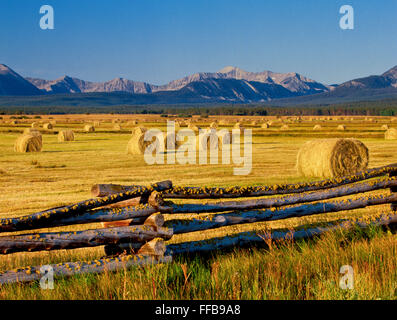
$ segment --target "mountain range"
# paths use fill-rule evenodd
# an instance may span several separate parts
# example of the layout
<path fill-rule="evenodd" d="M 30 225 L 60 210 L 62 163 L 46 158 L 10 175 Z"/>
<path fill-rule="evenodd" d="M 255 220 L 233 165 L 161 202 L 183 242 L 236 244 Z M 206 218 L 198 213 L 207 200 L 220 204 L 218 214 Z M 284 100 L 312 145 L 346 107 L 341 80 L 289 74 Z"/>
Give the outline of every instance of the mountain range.
<path fill-rule="evenodd" d="M 39 89 L 34 85 L 6 66 L 7 65 L 0 64 L 0 95 L 36 95 L 41 93 Z"/>
<path fill-rule="evenodd" d="M 106 82 L 92 82 L 66 76 L 53 80 L 48 80 L 33 78 L 24 78 L 5 65 L 0 64 L 0 96 L 42 96 L 42 98 L 35 98 L 35 102 L 42 99 L 50 103 L 62 96 L 65 101 L 69 99 L 90 99 L 100 94 L 101 98 L 106 100 L 104 93 L 114 97 L 121 97 L 124 104 L 157 104 L 192 103 L 250 103 L 265 102 L 273 104 L 279 104 L 322 103 L 326 101 L 357 99 L 364 97 L 397 96 L 397 66 L 378 76 L 372 76 L 348 81 L 339 85 L 328 86 L 320 83 L 296 73 L 277 73 L 269 71 L 257 72 L 248 72 L 236 67 L 226 67 L 217 72 L 196 73 L 163 85 L 157 85 L 120 78 L 116 78 Z"/>
<path fill-rule="evenodd" d="M 250 90 L 257 94 L 259 99 L 279 96 L 273 92 L 279 92 L 280 97 L 311 94 L 327 91 L 330 88 L 296 73 L 288 73 L 284 74 L 267 71 L 257 73 L 245 71 L 235 67 L 226 67 L 219 71 L 214 73 L 198 73 L 176 80 L 172 81 L 165 85 L 158 86 L 143 82 L 138 82 L 121 78 L 116 78 L 107 82 L 90 82 L 67 76 L 54 80 L 47 80 L 32 78 L 25 78 L 30 82 L 45 93 L 81 93 L 104 92 L 127 92 L 132 94 L 151 93 L 162 91 L 177 91 L 192 83 L 199 82 L 203 84 L 212 94 L 216 94 L 214 85 L 218 84 L 228 87 L 234 84 L 244 89 L 242 91 L 247 91 L 245 87 L 252 87 Z M 250 84 L 256 82 L 267 85 L 266 86 L 260 85 L 260 92 L 257 89 L 258 84 Z M 239 99 L 240 92 L 236 89 L 235 99 Z M 215 81 L 218 80 L 239 80 L 238 82 L 234 81 Z M 247 92 L 244 92 L 241 97 L 246 96 Z"/>

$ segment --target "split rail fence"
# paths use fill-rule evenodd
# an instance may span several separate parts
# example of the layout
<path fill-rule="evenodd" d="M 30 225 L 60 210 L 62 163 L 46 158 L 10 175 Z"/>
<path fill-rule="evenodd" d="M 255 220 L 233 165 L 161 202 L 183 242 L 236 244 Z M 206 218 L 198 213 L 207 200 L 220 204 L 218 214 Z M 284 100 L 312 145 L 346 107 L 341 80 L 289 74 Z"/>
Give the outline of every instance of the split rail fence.
<path fill-rule="evenodd" d="M 233 247 L 262 245 L 268 240 L 293 238 L 298 239 L 310 238 L 340 228 L 347 229 L 355 227 L 364 228 L 370 224 L 381 225 L 397 225 L 397 215 L 393 214 L 397 209 L 397 163 L 392 165 L 371 169 L 349 176 L 313 182 L 283 185 L 215 188 L 203 187 L 185 187 L 173 186 L 171 181 L 158 182 L 149 186 L 100 184 L 93 186 L 91 192 L 94 198 L 66 206 L 54 208 L 22 217 L 0 219 L 0 233 L 9 233 L 0 237 L 0 254 L 8 254 L 17 252 L 68 249 L 88 247 L 105 246 L 106 257 L 90 262 L 70 262 L 51 265 L 55 277 L 68 276 L 76 274 L 121 270 L 134 266 L 170 262 L 172 256 L 177 254 L 220 250 Z M 226 226 L 284 219 L 351 210 L 385 204 L 391 204 L 391 214 L 383 215 L 371 222 L 354 222 L 347 220 L 342 220 L 324 227 L 316 227 L 293 231 L 275 231 L 263 234 L 256 232 L 243 232 L 229 236 L 213 238 L 209 240 L 165 244 L 173 235 L 213 229 Z M 42 277 L 41 266 L 35 266 L 0 272 L 0 284 L 38 280 Z M 70 232 L 37 232 L 38 229 L 92 223 L 103 223 L 101 228 Z M 222 199 L 222 201 L 207 203 L 174 203 L 171 199 Z M 205 216 L 197 215 L 193 218 L 176 218 L 175 214 L 201 214 L 207 212 Z M 226 199 L 251 197 L 256 199 L 235 201 Z M 363 194 L 377 190 L 387 190 L 383 193 Z M 353 198 L 335 199 L 360 194 Z M 27 230 L 35 230 L 30 234 Z"/>

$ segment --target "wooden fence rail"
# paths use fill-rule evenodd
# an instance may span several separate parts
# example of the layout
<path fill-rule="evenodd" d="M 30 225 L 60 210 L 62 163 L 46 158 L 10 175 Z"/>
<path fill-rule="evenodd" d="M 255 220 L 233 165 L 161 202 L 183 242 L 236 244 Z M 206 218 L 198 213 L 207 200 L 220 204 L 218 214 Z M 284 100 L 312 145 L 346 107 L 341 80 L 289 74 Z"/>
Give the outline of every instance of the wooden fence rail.
<path fill-rule="evenodd" d="M 175 234 L 186 233 L 211 229 L 232 225 L 268 221 L 280 220 L 295 217 L 299 217 L 313 215 L 317 214 L 343 211 L 390 203 L 397 201 L 397 194 L 393 194 L 388 196 L 382 195 L 370 196 L 353 199 L 329 202 L 319 202 L 312 204 L 307 204 L 283 208 L 277 208 L 264 210 L 236 211 L 225 214 L 216 214 L 208 216 L 204 218 L 178 219 L 166 221 L 165 226 L 172 227 Z"/>
<path fill-rule="evenodd" d="M 97 184 L 92 187 L 91 193 L 95 198 L 69 205 L 50 209 L 22 217 L 0 219 L 0 232 L 18 232 L 30 230 L 102 222 L 102 228 L 71 232 L 50 232 L 6 235 L 0 236 L 0 254 L 8 254 L 16 252 L 67 249 L 101 246 L 105 245 L 105 254 L 110 255 L 124 253 L 128 255 L 121 257 L 100 259 L 99 262 L 72 262 L 53 266 L 55 274 L 59 276 L 67 276 L 72 274 L 110 271 L 137 265 L 170 261 L 168 255 L 193 252 L 199 252 L 229 248 L 235 246 L 246 246 L 264 244 L 270 239 L 285 239 L 289 236 L 298 239 L 310 238 L 339 228 L 349 229 L 355 226 L 365 228 L 369 224 L 344 221 L 325 227 L 315 227 L 304 230 L 292 231 L 274 231 L 266 235 L 256 232 L 245 232 L 234 235 L 206 240 L 165 245 L 164 241 L 169 240 L 175 234 L 195 232 L 234 225 L 277 220 L 343 211 L 379 205 L 390 204 L 394 213 L 397 207 L 397 163 L 392 165 L 371 169 L 349 176 L 314 182 L 281 185 L 219 188 L 173 186 L 171 181 L 159 182 L 146 187 L 138 185 L 126 186 L 111 184 Z M 18 281 L 29 281 L 41 278 L 39 266 L 0 273 L 0 283 L 10 283 Z M 209 203 L 173 203 L 170 199 L 207 199 L 238 198 L 240 197 L 258 197 L 258 199 Z M 397 215 L 379 219 L 372 224 L 378 225 L 397 224 Z M 387 193 L 366 194 L 378 190 L 385 190 Z M 194 214 L 189 217 L 181 218 L 178 214 Z M 359 194 L 353 198 L 335 199 Z M 165 223 L 163 215 L 168 215 Z"/>
<path fill-rule="evenodd" d="M 156 228 L 151 226 L 144 225 L 140 226 L 133 226 L 87 230 L 74 232 L 57 232 L 49 233 L 27 234 L 11 236 L 6 236 L 0 237 L 0 253 L 5 254 L 23 251 L 39 251 L 46 250 L 69 249 L 100 246 L 102 245 L 126 242 L 138 243 L 142 245 L 156 238 L 161 238 L 167 240 L 171 238 L 173 234 L 172 229 L 162 228 Z"/>
<path fill-rule="evenodd" d="M 397 215 L 390 216 L 383 216 L 370 223 L 368 222 L 353 222 L 346 220 L 336 224 L 329 224 L 329 226 L 323 227 L 316 227 L 294 231 L 295 230 L 285 231 L 259 232 L 244 232 L 228 236 L 213 238 L 206 240 L 194 241 L 167 245 L 166 255 L 171 255 L 189 253 L 206 252 L 227 249 L 235 247 L 249 247 L 253 246 L 266 247 L 268 246 L 269 241 L 291 241 L 301 239 L 306 239 L 325 234 L 325 233 L 337 230 L 347 230 L 355 228 L 359 228 L 363 229 L 372 226 L 388 226 L 392 224 L 397 224 Z"/>
<path fill-rule="evenodd" d="M 250 186 L 246 187 L 236 186 L 224 188 L 212 187 L 189 187 L 175 186 L 164 191 L 163 195 L 165 199 L 207 199 L 228 198 L 255 197 L 308 192 L 327 189 L 357 182 L 393 173 L 397 173 L 397 164 L 393 164 L 387 166 L 371 169 L 349 176 L 312 182 L 293 184 L 279 184 L 268 186 Z M 94 191 L 93 195 L 100 194 L 103 196 L 108 196 L 115 193 L 132 191 L 138 186 L 106 185 L 100 185 L 102 189 L 100 193 Z"/>
<path fill-rule="evenodd" d="M 130 219 L 133 224 L 143 224 L 147 217 L 156 212 L 159 211 L 147 204 L 134 207 L 128 207 L 120 209 L 97 209 L 89 211 L 86 211 L 78 215 L 70 215 L 66 214 L 63 216 L 58 218 L 50 217 L 45 219 L 34 216 L 30 216 L 8 219 L 7 224 L 2 225 L 0 221 L 0 231 L 3 232 L 24 231 L 29 230 L 45 228 L 57 227 L 69 225 L 92 223 L 125 220 Z"/>
<path fill-rule="evenodd" d="M 316 191 L 309 193 L 303 193 L 296 195 L 282 196 L 284 197 L 241 201 L 235 201 L 221 202 L 209 204 L 184 204 L 180 205 L 167 203 L 165 206 L 167 210 L 173 213 L 193 213 L 214 212 L 218 212 L 236 210 L 247 210 L 269 208 L 317 201 L 362 193 L 397 186 L 397 177 L 385 178 L 363 183 L 358 183 L 354 185 L 336 187 L 321 191 Z"/>

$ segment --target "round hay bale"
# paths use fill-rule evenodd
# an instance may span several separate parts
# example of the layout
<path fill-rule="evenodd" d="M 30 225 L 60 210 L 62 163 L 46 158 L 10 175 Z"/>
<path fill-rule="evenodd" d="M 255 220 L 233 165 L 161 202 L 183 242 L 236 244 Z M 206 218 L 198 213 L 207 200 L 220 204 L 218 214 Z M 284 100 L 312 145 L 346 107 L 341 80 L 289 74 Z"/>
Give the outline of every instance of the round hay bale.
<path fill-rule="evenodd" d="M 23 133 L 23 134 L 28 135 L 30 134 L 31 135 L 38 137 L 42 143 L 42 136 L 40 131 L 36 129 L 32 128 L 26 128 Z"/>
<path fill-rule="evenodd" d="M 346 130 L 346 126 L 341 124 L 342 125 L 338 125 L 337 129 L 338 131 L 342 131 Z"/>
<path fill-rule="evenodd" d="M 388 140 L 397 140 L 397 129 L 393 128 L 388 129 L 385 133 L 385 139 Z"/>
<path fill-rule="evenodd" d="M 187 127 L 188 125 L 187 121 L 185 121 L 183 120 L 179 122 L 180 127 Z"/>
<path fill-rule="evenodd" d="M 132 135 L 141 134 L 142 134 L 146 133 L 147 129 L 148 128 L 142 127 L 135 127 L 132 131 Z"/>
<path fill-rule="evenodd" d="M 38 122 L 34 122 L 32 123 L 31 124 L 31 128 L 38 128 L 39 127 L 39 123 Z"/>
<path fill-rule="evenodd" d="M 121 131 L 121 126 L 119 124 L 115 124 L 113 127 L 113 130 L 117 131 Z"/>
<path fill-rule="evenodd" d="M 183 141 L 177 141 L 176 138 L 177 134 L 175 133 L 168 133 L 164 138 L 164 146 L 165 150 L 174 150 L 179 147 L 179 146 L 183 144 Z M 170 145 L 169 147 L 168 141 L 171 141 Z"/>
<path fill-rule="evenodd" d="M 15 142 L 14 147 L 14 151 L 23 153 L 30 152 L 40 152 L 42 149 L 42 143 L 41 134 L 40 136 L 31 134 L 24 134 L 20 136 L 19 136 Z"/>
<path fill-rule="evenodd" d="M 43 129 L 48 130 L 52 130 L 53 128 L 53 127 L 51 123 L 46 123 L 43 125 Z"/>
<path fill-rule="evenodd" d="M 188 129 L 190 129 L 194 131 L 194 132 L 198 132 L 200 128 L 197 126 L 191 123 L 188 125 Z"/>
<path fill-rule="evenodd" d="M 315 125 L 313 128 L 314 131 L 317 131 L 322 130 L 322 126 L 320 125 Z"/>
<path fill-rule="evenodd" d="M 84 131 L 87 132 L 95 132 L 95 130 L 94 126 L 90 124 L 86 124 L 84 127 Z"/>
<path fill-rule="evenodd" d="M 389 128 L 390 127 L 386 124 L 382 125 L 381 129 L 384 130 L 388 130 Z"/>
<path fill-rule="evenodd" d="M 218 150 L 221 148 L 221 144 L 218 136 L 215 129 L 209 129 L 202 133 L 197 137 L 197 145 L 198 143 L 197 150 L 199 151 L 214 150 Z"/>
<path fill-rule="evenodd" d="M 243 133 L 245 129 L 241 123 L 239 122 L 238 122 L 234 125 L 233 130 L 239 129 L 237 130 L 240 130 L 240 133 Z"/>
<path fill-rule="evenodd" d="M 224 129 L 219 132 L 217 132 L 218 137 L 220 145 L 230 145 L 232 143 L 231 134 L 225 129 Z"/>
<path fill-rule="evenodd" d="M 254 121 L 251 122 L 251 126 L 257 126 L 258 124 L 258 122 L 254 120 Z"/>
<path fill-rule="evenodd" d="M 74 132 L 71 130 L 63 130 L 58 133 L 58 142 L 62 142 L 73 141 L 75 140 Z"/>
<path fill-rule="evenodd" d="M 297 167 L 298 173 L 304 176 L 311 177 L 331 178 L 354 174 L 367 168 L 369 157 L 368 149 L 361 141 L 354 139 L 341 139 L 336 138 L 332 139 L 322 139 L 309 141 L 304 144 L 299 151 L 297 158 Z"/>
<path fill-rule="evenodd" d="M 267 129 L 271 126 L 267 123 L 263 123 L 261 126 L 261 128 L 266 129 Z"/>
<path fill-rule="evenodd" d="M 218 127 L 218 123 L 214 121 L 214 123 L 213 121 L 210 125 L 210 128 L 217 129 Z"/>
<path fill-rule="evenodd" d="M 16 125 L 19 124 L 19 121 L 15 120 L 13 120 L 9 123 L 12 125 Z"/>
<path fill-rule="evenodd" d="M 175 130 L 178 131 L 181 127 L 181 123 L 179 121 L 175 121 Z"/>
<path fill-rule="evenodd" d="M 283 125 L 280 129 L 281 131 L 285 131 L 289 130 L 289 126 L 285 124 L 286 125 Z"/>
<path fill-rule="evenodd" d="M 152 141 L 145 141 L 144 136 L 145 138 L 145 133 L 138 133 L 134 135 L 133 135 L 131 139 L 129 141 L 127 145 L 127 154 L 138 155 L 142 155 L 144 154 L 147 147 L 153 143 Z M 156 141 L 158 141 L 157 138 Z"/>

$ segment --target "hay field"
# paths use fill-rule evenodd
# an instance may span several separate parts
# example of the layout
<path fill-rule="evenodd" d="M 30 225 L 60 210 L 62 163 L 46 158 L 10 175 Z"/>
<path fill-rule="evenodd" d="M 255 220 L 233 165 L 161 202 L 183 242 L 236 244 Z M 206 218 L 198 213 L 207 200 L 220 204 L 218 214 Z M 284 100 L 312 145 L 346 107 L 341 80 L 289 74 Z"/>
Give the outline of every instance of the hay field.
<path fill-rule="evenodd" d="M 295 164 L 299 148 L 307 141 L 316 138 L 338 137 L 355 138 L 365 143 L 369 150 L 369 168 L 397 162 L 397 140 L 384 140 L 384 124 L 397 129 L 397 122 L 387 117 L 250 117 L 228 116 L 190 119 L 197 127 L 206 128 L 217 119 L 219 128 L 232 129 L 238 120 L 244 128 L 253 129 L 253 164 L 251 174 L 246 176 L 233 176 L 234 165 L 146 165 L 141 155 L 127 155 L 126 148 L 134 126 L 165 129 L 167 119 L 156 115 L 43 115 L 16 120 L 4 115 L 0 121 L 0 217 L 20 216 L 49 208 L 68 204 L 90 198 L 90 187 L 96 183 L 137 184 L 147 185 L 153 182 L 171 179 L 175 185 L 200 186 L 223 186 L 277 184 L 310 181 L 296 173 Z M 238 250 L 213 256 L 209 259 L 182 257 L 169 265 L 141 268 L 115 274 L 81 276 L 56 281 L 54 290 L 41 290 L 37 283 L 0 287 L 0 299 L 189 299 L 193 298 L 210 299 L 272 299 L 279 298 L 292 299 L 397 298 L 396 236 L 375 230 L 370 236 L 359 237 L 348 246 L 339 247 L 342 235 L 329 235 L 317 242 L 302 243 L 298 246 L 286 244 L 272 250 Z M 203 239 L 252 229 L 287 228 L 333 220 L 343 216 L 373 215 L 388 210 L 388 206 L 366 209 L 277 222 L 235 226 L 173 237 L 172 242 Z M 33 253 L 18 253 L 0 257 L 0 271 L 30 265 L 94 259 L 103 256 L 103 247 L 92 249 L 83 249 Z M 15 153 L 13 147 L 15 140 L 27 128 L 31 127 L 33 122 L 37 123 L 43 139 L 42 153 Z M 341 292 L 337 285 L 339 265 L 350 264 L 357 268 L 361 286 L 349 293 Z M 57 142 L 58 130 L 73 129 L 75 136 L 74 142 Z M 61 230 L 75 230 L 88 228 L 94 225 L 62 227 Z M 88 124 L 95 126 L 95 132 L 85 132 L 84 127 Z M 53 129 L 42 128 L 45 123 L 53 123 Z M 186 268 L 192 274 L 187 281 L 184 274 Z M 281 268 L 286 272 L 280 275 L 275 271 Z M 339 125 L 345 125 L 345 130 L 336 130 Z M 269 123 L 269 128 L 262 128 L 262 123 Z M 280 130 L 286 124 L 288 129 Z M 318 124 L 320 129 L 312 130 Z"/>

